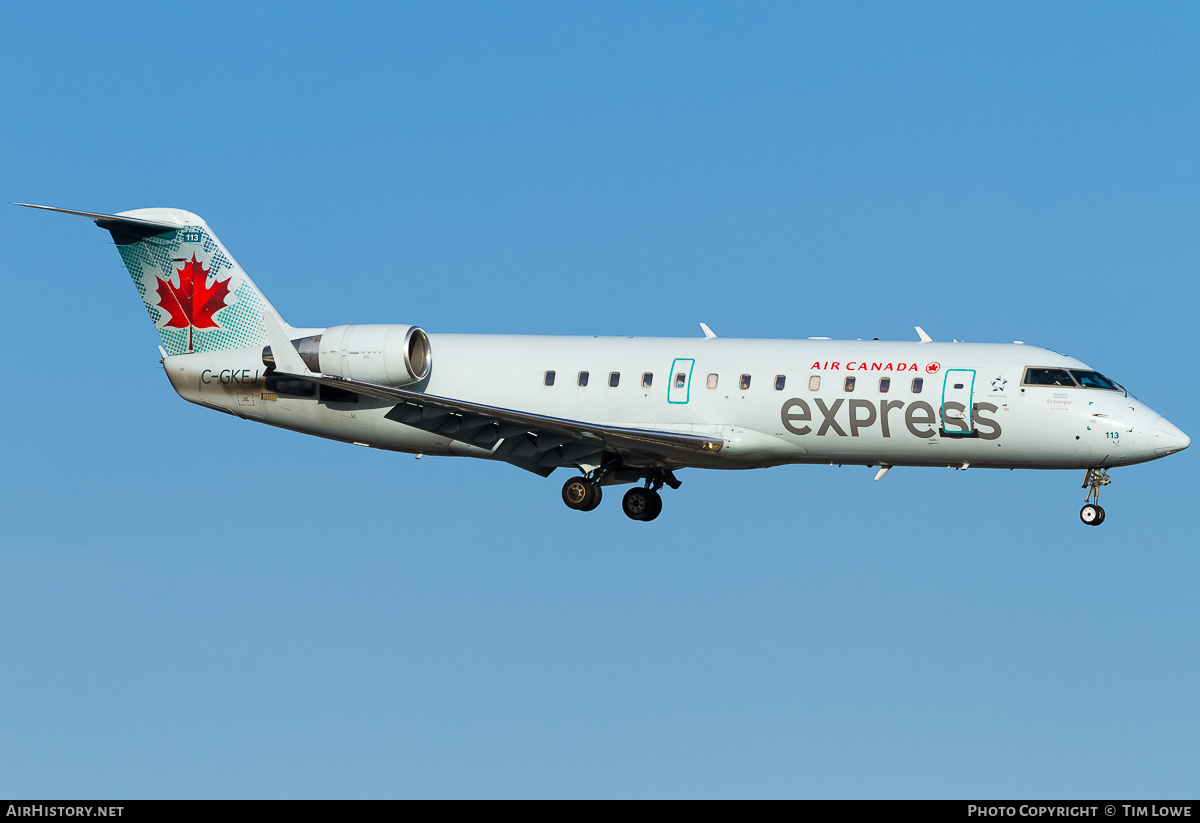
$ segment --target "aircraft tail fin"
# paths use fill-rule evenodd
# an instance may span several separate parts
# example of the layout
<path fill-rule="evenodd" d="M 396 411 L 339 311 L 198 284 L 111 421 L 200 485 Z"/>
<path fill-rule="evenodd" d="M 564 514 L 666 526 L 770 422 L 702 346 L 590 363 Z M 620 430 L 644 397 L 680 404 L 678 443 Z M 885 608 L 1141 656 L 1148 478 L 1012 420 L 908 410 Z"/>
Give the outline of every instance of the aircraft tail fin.
<path fill-rule="evenodd" d="M 109 231 L 167 351 L 171 355 L 252 347 L 269 343 L 261 315 L 268 313 L 285 326 L 280 316 L 200 217 L 184 210 L 150 207 L 111 215 L 20 203 L 24 206 L 92 218 L 99 227 Z"/>

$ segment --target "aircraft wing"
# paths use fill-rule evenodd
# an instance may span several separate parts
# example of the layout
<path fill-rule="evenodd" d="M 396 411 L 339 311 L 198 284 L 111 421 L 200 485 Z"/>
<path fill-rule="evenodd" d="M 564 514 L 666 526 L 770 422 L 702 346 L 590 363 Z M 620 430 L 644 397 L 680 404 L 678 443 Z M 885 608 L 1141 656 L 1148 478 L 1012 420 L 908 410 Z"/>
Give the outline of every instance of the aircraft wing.
<path fill-rule="evenodd" d="M 579 464 L 600 465 L 605 451 L 617 455 L 624 466 L 673 468 L 696 464 L 705 455 L 716 455 L 725 444 L 721 436 L 612 426 L 553 417 L 438 396 L 396 387 L 312 372 L 294 374 L 276 371 L 277 376 L 304 380 L 397 404 L 386 416 L 390 420 L 494 451 L 493 456 L 545 476 L 559 466 Z"/>

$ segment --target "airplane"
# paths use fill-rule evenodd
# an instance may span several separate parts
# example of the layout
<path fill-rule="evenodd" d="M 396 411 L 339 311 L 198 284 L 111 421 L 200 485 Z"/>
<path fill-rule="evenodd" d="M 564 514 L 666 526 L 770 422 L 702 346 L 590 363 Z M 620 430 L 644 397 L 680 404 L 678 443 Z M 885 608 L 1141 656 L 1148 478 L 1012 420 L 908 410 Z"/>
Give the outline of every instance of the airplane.
<path fill-rule="evenodd" d="M 1077 359 L 1024 343 L 986 344 L 935 342 L 918 326 L 919 341 L 720 339 L 702 322 L 703 338 L 663 338 L 442 334 L 404 323 L 296 328 L 287 324 L 199 216 L 176 208 L 150 208 L 107 214 L 20 203 L 16 205 L 86 217 L 109 232 L 160 337 L 161 364 L 174 390 L 188 402 L 242 418 L 348 443 L 398 452 L 497 459 L 545 477 L 562 467 L 575 471 L 562 487 L 562 499 L 572 510 L 594 511 L 607 485 L 634 484 L 622 497 L 622 511 L 633 520 L 652 521 L 662 512 L 661 488 L 681 486 L 675 473 L 685 468 L 748 469 L 794 464 L 860 465 L 877 468 L 876 481 L 893 467 L 1083 470 L 1086 495 L 1079 519 L 1092 527 L 1105 522 L 1098 491 L 1110 483 L 1109 469 L 1158 459 L 1189 448 L 1190 437 L 1121 386 Z"/>

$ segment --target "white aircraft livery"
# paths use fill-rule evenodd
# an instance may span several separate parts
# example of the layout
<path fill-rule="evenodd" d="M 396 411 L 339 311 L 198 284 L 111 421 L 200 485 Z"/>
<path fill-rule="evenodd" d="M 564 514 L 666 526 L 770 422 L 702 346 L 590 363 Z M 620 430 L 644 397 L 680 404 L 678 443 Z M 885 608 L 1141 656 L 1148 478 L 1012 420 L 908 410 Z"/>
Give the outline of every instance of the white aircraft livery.
<path fill-rule="evenodd" d="M 662 511 L 661 487 L 679 488 L 678 469 L 752 469 L 797 463 L 878 466 L 877 480 L 893 466 L 1083 470 L 1087 494 L 1079 518 L 1092 526 L 1104 521 L 1098 490 L 1110 483 L 1108 469 L 1162 458 L 1189 447 L 1190 437 L 1113 381 L 1076 359 L 1026 344 L 935 343 L 918 326 L 919 342 L 722 339 L 702 323 L 703 338 L 619 338 L 509 335 L 431 334 L 414 325 L 339 325 L 321 329 L 288 326 L 199 216 L 179 209 L 154 208 L 107 214 L 16 204 L 91 218 L 110 233 L 161 339 L 162 366 L 178 395 L 193 403 L 254 421 L 354 444 L 420 455 L 468 456 L 503 461 L 546 477 L 559 467 L 577 470 L 561 490 L 570 508 L 588 512 L 599 505 L 604 485 L 634 484 L 622 497 L 623 512 L 634 520 L 652 521 Z"/>

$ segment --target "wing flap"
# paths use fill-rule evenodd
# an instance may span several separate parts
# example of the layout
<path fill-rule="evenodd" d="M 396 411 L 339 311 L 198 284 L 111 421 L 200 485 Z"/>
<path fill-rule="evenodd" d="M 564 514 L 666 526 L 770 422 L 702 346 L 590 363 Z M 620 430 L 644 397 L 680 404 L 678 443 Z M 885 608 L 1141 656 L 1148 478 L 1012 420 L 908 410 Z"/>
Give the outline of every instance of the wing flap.
<path fill-rule="evenodd" d="M 607 451 L 620 456 L 625 465 L 671 467 L 690 465 L 720 452 L 724 445 L 724 439 L 714 435 L 620 427 L 554 417 L 428 394 L 412 390 L 323 374 L 301 373 L 276 372 L 279 376 L 297 378 L 383 400 L 397 404 L 385 415 L 388 419 L 485 448 L 495 447 L 495 456 L 529 468 L 573 464 L 587 457 Z"/>

